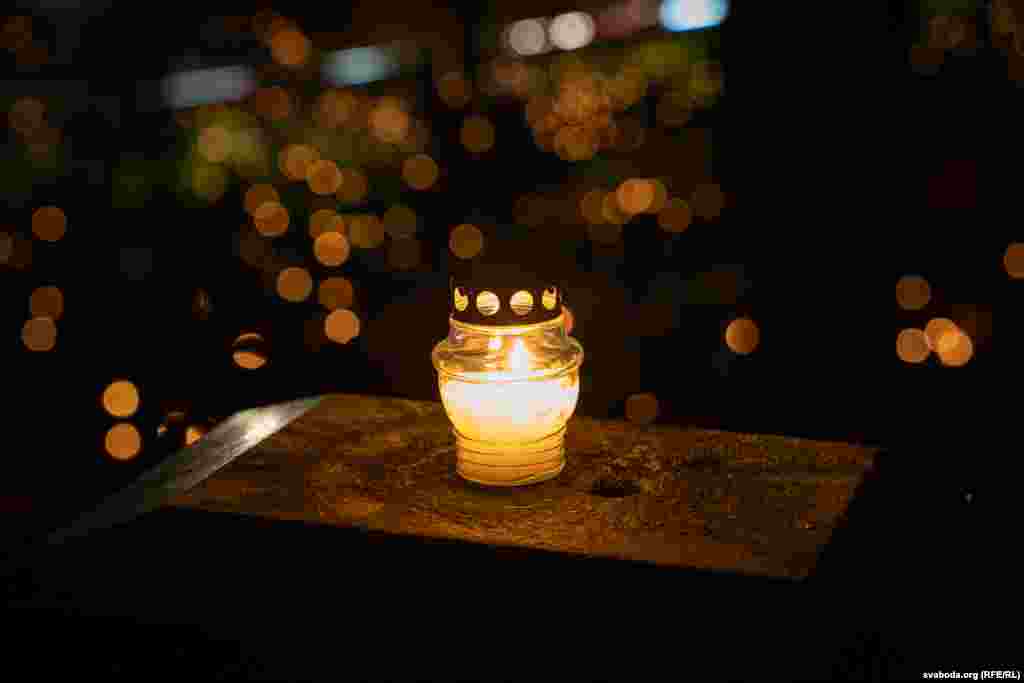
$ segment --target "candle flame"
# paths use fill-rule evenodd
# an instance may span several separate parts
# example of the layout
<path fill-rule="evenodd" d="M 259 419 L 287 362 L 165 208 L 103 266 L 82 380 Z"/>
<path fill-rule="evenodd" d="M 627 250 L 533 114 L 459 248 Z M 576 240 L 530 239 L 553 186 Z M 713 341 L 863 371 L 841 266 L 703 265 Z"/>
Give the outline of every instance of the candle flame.
<path fill-rule="evenodd" d="M 522 339 L 516 339 L 508 355 L 508 368 L 515 370 L 525 370 L 529 368 L 530 355 L 526 348 Z"/>
<path fill-rule="evenodd" d="M 488 348 L 492 351 L 499 351 L 502 345 L 502 341 L 501 337 L 496 336 L 489 339 L 488 344 Z"/>

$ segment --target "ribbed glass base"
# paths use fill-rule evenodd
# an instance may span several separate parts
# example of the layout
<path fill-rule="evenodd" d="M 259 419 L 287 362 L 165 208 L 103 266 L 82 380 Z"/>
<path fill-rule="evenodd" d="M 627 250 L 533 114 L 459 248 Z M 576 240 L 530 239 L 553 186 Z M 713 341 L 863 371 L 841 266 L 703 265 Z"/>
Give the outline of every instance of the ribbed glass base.
<path fill-rule="evenodd" d="M 465 479 L 479 484 L 493 486 L 515 486 L 537 483 L 554 478 L 563 470 L 566 462 L 564 443 L 566 428 L 562 427 L 558 432 L 537 441 L 524 443 L 500 443 L 475 440 L 464 437 L 455 429 L 457 464 L 457 473 Z"/>

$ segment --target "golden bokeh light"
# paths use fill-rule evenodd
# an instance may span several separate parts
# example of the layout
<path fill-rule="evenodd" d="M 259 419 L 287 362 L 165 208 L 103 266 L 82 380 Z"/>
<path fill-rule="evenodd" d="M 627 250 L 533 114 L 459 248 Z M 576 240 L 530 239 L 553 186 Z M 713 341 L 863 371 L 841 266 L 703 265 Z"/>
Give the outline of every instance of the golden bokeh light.
<path fill-rule="evenodd" d="M 381 142 L 393 144 L 398 144 L 404 141 L 409 135 L 412 122 L 410 116 L 404 109 L 398 98 L 384 97 L 376 104 L 370 112 L 368 120 L 370 131 Z"/>
<path fill-rule="evenodd" d="M 339 200 L 348 203 L 357 203 L 364 200 L 369 190 L 369 185 L 367 177 L 361 170 L 351 167 L 341 169 L 342 183 L 336 194 Z"/>
<path fill-rule="evenodd" d="M 253 223 L 259 233 L 267 237 L 274 237 L 282 235 L 288 230 L 290 219 L 287 209 L 277 201 L 266 201 L 255 212 L 253 216 Z"/>
<path fill-rule="evenodd" d="M 251 215 L 255 215 L 256 211 L 266 202 L 271 202 L 280 203 L 280 197 L 278 192 L 274 186 L 266 183 L 262 183 L 253 185 L 246 190 L 243 200 L 244 210 Z"/>
<path fill-rule="evenodd" d="M 129 423 L 120 423 L 111 427 L 106 433 L 104 440 L 105 449 L 108 455 L 117 460 L 124 461 L 133 459 L 140 453 L 142 446 L 142 436 L 136 427 Z"/>
<path fill-rule="evenodd" d="M 936 345 L 936 353 L 943 365 L 949 367 L 960 367 L 966 365 L 971 359 L 973 355 L 973 343 L 969 335 L 960 328 L 945 329 L 939 336 Z"/>
<path fill-rule="evenodd" d="M 591 159 L 599 152 L 599 139 L 595 131 L 584 125 L 567 125 L 559 128 L 553 137 L 553 149 L 560 159 L 572 162 L 583 161 Z"/>
<path fill-rule="evenodd" d="M 342 175 L 335 162 L 328 160 L 317 160 L 308 165 L 306 179 L 311 191 L 319 195 L 331 195 L 338 191 L 342 184 Z"/>
<path fill-rule="evenodd" d="M 354 297 L 354 287 L 347 278 L 339 276 L 325 278 L 320 284 L 318 290 L 318 300 L 321 305 L 328 310 L 334 310 L 344 308 L 349 308 L 353 305 Z"/>
<path fill-rule="evenodd" d="M 32 317 L 45 317 L 55 320 L 59 320 L 62 315 L 64 308 L 64 298 L 60 289 L 55 286 L 43 286 L 34 290 L 30 296 L 29 303 L 30 313 Z"/>
<path fill-rule="evenodd" d="M 730 350 L 737 354 L 747 355 L 755 351 L 759 344 L 760 338 L 759 326 L 749 317 L 739 317 L 730 322 L 725 333 L 725 341 Z"/>
<path fill-rule="evenodd" d="M 224 127 L 219 125 L 204 127 L 198 135 L 197 146 L 200 153 L 206 160 L 212 163 L 222 163 L 232 154 L 232 146 L 233 138 L 231 132 Z"/>
<path fill-rule="evenodd" d="M 313 291 L 313 280 L 308 270 L 298 266 L 290 266 L 281 270 L 277 277 L 277 290 L 282 299 L 295 303 L 306 300 Z M 338 233 L 327 233 L 332 236 Z"/>
<path fill-rule="evenodd" d="M 230 178 L 228 173 L 222 166 L 210 164 L 203 164 L 193 169 L 191 181 L 192 188 L 195 195 L 209 202 L 214 202 L 220 199 L 226 191 Z"/>
<path fill-rule="evenodd" d="M 333 342 L 341 344 L 345 344 L 349 342 L 359 335 L 361 325 L 358 316 L 350 310 L 346 309 L 336 309 L 327 316 L 324 323 L 324 328 L 326 336 Z"/>
<path fill-rule="evenodd" d="M 667 205 L 669 197 L 665 184 L 659 179 L 655 178 L 648 179 L 652 192 L 652 199 L 651 203 L 644 213 L 657 214 Z"/>
<path fill-rule="evenodd" d="M 931 351 L 924 331 L 916 328 L 908 328 L 900 331 L 897 336 L 896 352 L 899 358 L 906 363 L 917 364 L 925 361 L 929 355 Z"/>
<path fill-rule="evenodd" d="M 186 428 L 184 438 L 186 446 L 190 446 L 200 440 L 208 432 L 204 427 L 197 425 L 190 425 Z"/>
<path fill-rule="evenodd" d="M 286 28 L 274 32 L 269 41 L 273 59 L 279 64 L 290 67 L 300 67 L 308 62 L 312 49 L 309 39 L 299 30 L 295 28 Z"/>
<path fill-rule="evenodd" d="M 928 347 L 932 351 L 937 351 L 939 347 L 939 340 L 944 334 L 958 330 L 958 326 L 953 321 L 948 318 L 942 317 L 938 317 L 930 319 L 923 330 L 925 334 Z"/>
<path fill-rule="evenodd" d="M 315 239 L 328 232 L 337 232 L 342 234 L 346 234 L 346 227 L 343 218 L 333 210 L 328 208 L 324 208 L 316 211 L 311 214 L 309 222 L 309 233 L 311 238 Z"/>
<path fill-rule="evenodd" d="M 456 72 L 450 72 L 445 74 L 438 80 L 437 87 L 438 94 L 442 101 L 450 108 L 457 109 L 464 107 L 469 103 L 472 95 L 471 85 L 468 80 L 462 73 Z"/>
<path fill-rule="evenodd" d="M 278 164 L 280 172 L 292 181 L 305 181 L 310 165 L 319 160 L 320 156 L 318 150 L 310 145 L 300 144 L 288 144 L 283 147 L 279 153 Z"/>
<path fill-rule="evenodd" d="M 385 230 L 393 239 L 406 238 L 414 236 L 417 231 L 418 225 L 418 218 L 415 212 L 408 207 L 400 204 L 395 204 L 386 210 L 382 217 Z"/>
<path fill-rule="evenodd" d="M 57 329 L 54 320 L 48 317 L 38 317 L 27 320 L 22 328 L 21 339 L 28 350 L 43 352 L 50 351 L 56 346 Z"/>
<path fill-rule="evenodd" d="M 426 190 L 433 186 L 438 180 L 440 173 L 439 167 L 431 157 L 425 154 L 417 154 L 408 158 L 403 162 L 402 171 L 402 176 L 407 185 L 415 190 Z"/>
<path fill-rule="evenodd" d="M 239 367 L 245 369 L 258 369 L 264 366 L 268 360 L 264 339 L 259 333 L 248 332 L 240 335 L 234 342 L 232 346 L 232 360 Z"/>
<path fill-rule="evenodd" d="M 388 263 L 390 267 L 396 270 L 410 270 L 415 268 L 420 264 L 422 256 L 422 246 L 419 240 L 413 237 L 399 237 L 391 241 L 388 247 Z"/>
<path fill-rule="evenodd" d="M 686 230 L 690 225 L 692 221 L 693 215 L 690 205 L 684 200 L 679 198 L 672 198 L 667 201 L 662 209 L 657 213 L 657 222 L 660 227 L 670 233 L 680 233 Z"/>
<path fill-rule="evenodd" d="M 651 424 L 656 420 L 659 410 L 659 404 L 656 396 L 652 393 L 638 393 L 628 397 L 625 404 L 625 411 L 627 420 L 636 424 Z"/>
<path fill-rule="evenodd" d="M 616 192 L 609 192 L 603 196 L 601 211 L 602 221 L 611 225 L 622 226 L 629 222 L 630 216 L 620 210 L 617 194 Z"/>
<path fill-rule="evenodd" d="M 313 249 L 315 258 L 324 266 L 335 267 L 342 265 L 348 258 L 350 254 L 350 246 L 347 238 L 339 232 L 325 232 L 316 238 Z"/>
<path fill-rule="evenodd" d="M 359 108 L 359 100 L 354 94 L 348 91 L 330 90 L 321 95 L 318 99 L 314 114 L 317 125 L 323 128 L 332 129 L 343 125 L 349 121 Z"/>
<path fill-rule="evenodd" d="M 134 384 L 127 380 L 116 380 L 108 385 L 102 393 L 101 400 L 103 407 L 112 417 L 130 417 L 138 410 L 140 399 L 138 390 Z"/>
<path fill-rule="evenodd" d="M 491 150 L 495 143 L 495 130 L 493 124 L 485 117 L 478 115 L 471 115 L 466 117 L 460 131 L 460 141 L 467 150 L 475 154 L 481 154 Z"/>
<path fill-rule="evenodd" d="M 899 278 L 896 287 L 896 296 L 898 305 L 905 310 L 919 310 L 927 306 L 931 298 L 931 288 L 926 279 L 917 275 L 906 275 Z"/>
<path fill-rule="evenodd" d="M 620 210 L 624 213 L 632 215 L 646 212 L 654 202 L 655 192 L 653 183 L 649 180 L 637 178 L 632 178 L 621 183 L 616 192 L 616 196 Z"/>
<path fill-rule="evenodd" d="M 449 247 L 453 254 L 459 258 L 464 259 L 471 259 L 477 256 L 483 248 L 484 244 L 484 236 L 478 227 L 470 224 L 462 224 L 455 227 L 451 232 L 449 242 Z"/>
<path fill-rule="evenodd" d="M 1008 275 L 1012 278 L 1017 279 L 1024 278 L 1024 243 L 1012 243 L 1006 248 L 1003 258 L 1003 265 Z"/>
<path fill-rule="evenodd" d="M 725 205 L 725 196 L 719 185 L 714 183 L 701 183 L 696 186 L 691 197 L 691 203 L 694 213 L 704 220 L 711 220 L 719 217 Z"/>
<path fill-rule="evenodd" d="M 351 244 L 360 248 L 369 249 L 379 247 L 384 240 L 386 235 L 382 221 L 375 214 L 359 214 L 351 217 L 349 223 L 349 229 Z"/>
<path fill-rule="evenodd" d="M 293 112 L 293 106 L 292 99 L 288 91 L 278 85 L 259 89 L 252 96 L 252 106 L 258 114 L 272 120 L 277 121 L 289 118 Z"/>
<path fill-rule="evenodd" d="M 66 234 L 67 219 L 63 210 L 55 206 L 44 206 L 35 210 L 32 215 L 31 222 L 33 234 L 40 240 L 51 242 L 59 241 Z"/>

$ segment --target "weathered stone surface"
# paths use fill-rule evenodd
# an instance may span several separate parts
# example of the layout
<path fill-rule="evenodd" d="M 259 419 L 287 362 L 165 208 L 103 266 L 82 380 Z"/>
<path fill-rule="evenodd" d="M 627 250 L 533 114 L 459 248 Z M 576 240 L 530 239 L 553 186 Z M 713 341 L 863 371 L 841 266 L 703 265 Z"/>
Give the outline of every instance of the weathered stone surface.
<path fill-rule="evenodd" d="M 645 561 L 670 566 L 709 568 L 800 579 L 808 574 L 877 450 L 847 444 L 652 425 L 641 427 L 623 422 L 574 417 L 567 435 L 568 464 L 558 479 L 519 489 L 487 489 L 465 482 L 454 473 L 454 441 L 441 404 L 371 396 L 335 395 L 173 503 L 178 507 L 351 526 L 398 534 L 450 538 L 493 545 L 520 546 L 578 554 Z"/>

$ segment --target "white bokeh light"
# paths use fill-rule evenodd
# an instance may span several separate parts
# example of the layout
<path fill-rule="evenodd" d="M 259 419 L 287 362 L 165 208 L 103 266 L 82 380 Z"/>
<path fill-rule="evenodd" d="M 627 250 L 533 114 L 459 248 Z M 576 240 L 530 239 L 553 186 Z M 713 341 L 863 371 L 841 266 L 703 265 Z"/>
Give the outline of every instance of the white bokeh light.
<path fill-rule="evenodd" d="M 584 12 L 569 12 L 557 16 L 551 23 L 549 27 L 549 35 L 551 43 L 562 50 L 575 50 L 586 46 L 593 40 L 595 32 L 595 23 L 591 16 Z"/>
<path fill-rule="evenodd" d="M 660 8 L 659 17 L 662 25 L 669 31 L 686 31 L 707 28 L 721 24 L 728 15 L 729 7 L 728 0 L 664 0 Z"/>
<path fill-rule="evenodd" d="M 529 56 L 541 54 L 549 49 L 547 42 L 547 32 L 543 21 L 539 19 L 525 19 L 514 23 L 507 29 L 506 40 L 509 49 L 519 56 Z"/>

